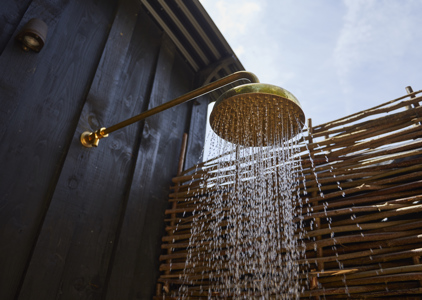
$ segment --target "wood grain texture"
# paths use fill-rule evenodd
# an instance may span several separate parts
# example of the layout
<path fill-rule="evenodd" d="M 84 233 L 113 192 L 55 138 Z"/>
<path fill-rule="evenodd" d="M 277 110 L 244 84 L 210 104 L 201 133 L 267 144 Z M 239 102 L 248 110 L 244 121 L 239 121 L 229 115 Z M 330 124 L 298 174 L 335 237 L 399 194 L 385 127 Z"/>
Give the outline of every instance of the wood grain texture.
<path fill-rule="evenodd" d="M 24 52 L 13 40 L 9 41 L 0 58 L 0 69 L 8 71 L 0 74 L 0 100 L 1 104 L 0 121 L 0 164 L 2 168 L 0 175 L 0 225 L 3 241 L 0 247 L 0 299 L 10 299 L 14 297 L 26 267 L 59 174 L 84 100 L 86 91 L 98 62 L 108 31 L 107 25 L 113 11 L 113 6 L 106 2 L 102 5 L 98 6 L 89 1 L 69 5 L 69 1 L 32 1 L 17 29 L 18 30 L 32 17 L 40 17 L 48 24 L 50 32 L 48 42 L 40 53 Z"/>
<path fill-rule="evenodd" d="M 85 103 L 77 130 L 74 133 L 71 145 L 40 235 L 20 294 L 20 299 L 98 299 L 102 295 L 111 255 L 113 251 L 118 221 L 122 207 L 128 178 L 134 161 L 133 148 L 136 142 L 134 137 L 139 129 L 130 126 L 101 142 L 99 149 L 87 149 L 80 145 L 79 138 L 82 131 L 88 129 L 96 129 L 99 125 L 115 123 L 140 111 L 145 97 L 145 87 L 149 81 L 148 75 L 138 79 L 135 89 L 125 91 L 131 60 L 127 55 L 133 38 L 132 34 L 137 20 L 140 7 L 138 3 L 131 1 L 121 1 L 100 62 Z M 157 51 L 151 46 L 148 53 L 143 53 L 146 62 Z M 148 65 L 146 65 L 146 74 L 148 74 Z"/>
<path fill-rule="evenodd" d="M 0 12 L 0 29 L 1 27 L 0 36 L 0 55 L 1 55 L 8 42 L 12 38 L 14 33 L 24 14 L 32 0 L 3 0 L 1 4 L 2 8 Z"/>
<path fill-rule="evenodd" d="M 8 29 L 12 37 L 32 17 L 42 18 L 50 26 L 47 41 L 40 53 L 24 52 L 12 38 L 5 39 L 4 50 L 0 57 L 0 77 L 0 166 L 0 230 L 4 242 L 0 244 L 0 299 L 124 299 L 129 298 L 152 299 L 158 274 L 161 237 L 164 233 L 164 212 L 168 205 L 167 198 L 172 177 L 176 175 L 180 148 L 183 133 L 190 130 L 193 137 L 198 127 L 189 124 L 193 103 L 184 104 L 118 131 L 101 141 L 98 149 L 87 149 L 80 145 L 79 137 L 82 132 L 117 123 L 192 90 L 195 74 L 168 38 L 140 5 L 140 1 L 126 0 L 87 1 L 19 0 L 8 4 L 7 9 L 21 15 L 16 20 L 15 29 Z M 198 157 L 199 153 L 191 152 L 191 157 Z"/>
<path fill-rule="evenodd" d="M 187 149 L 185 163 L 185 169 L 190 168 L 204 161 L 203 154 L 204 145 L 206 137 L 207 117 L 208 106 L 212 100 L 214 98 L 221 94 L 224 89 L 222 89 L 206 95 L 197 99 L 191 103 L 191 120 L 189 126 L 189 136 Z M 212 65 L 198 72 L 195 78 L 195 87 L 199 87 L 210 82 L 207 81 L 210 75 L 220 66 L 218 65 Z"/>
<path fill-rule="evenodd" d="M 185 167 L 191 167 L 200 163 L 203 161 L 203 152 L 204 144 L 206 137 L 207 112 L 208 108 L 208 97 L 204 96 L 196 100 L 191 103 L 191 117 L 188 144 L 185 163 Z"/>
<path fill-rule="evenodd" d="M 130 188 L 128 201 L 122 225 L 122 229 L 110 279 L 107 295 L 107 299 L 151 299 L 154 294 L 156 278 L 158 277 L 158 259 L 160 252 L 160 238 L 163 233 L 164 225 L 163 220 L 164 212 L 168 205 L 166 198 L 169 188 L 171 178 L 177 171 L 179 151 L 183 134 L 187 126 L 189 104 L 183 104 L 146 119 L 143 131 L 132 183 Z M 190 91 L 193 74 L 178 53 L 168 37 L 164 36 L 156 69 L 153 87 L 148 108 L 152 108 Z"/>

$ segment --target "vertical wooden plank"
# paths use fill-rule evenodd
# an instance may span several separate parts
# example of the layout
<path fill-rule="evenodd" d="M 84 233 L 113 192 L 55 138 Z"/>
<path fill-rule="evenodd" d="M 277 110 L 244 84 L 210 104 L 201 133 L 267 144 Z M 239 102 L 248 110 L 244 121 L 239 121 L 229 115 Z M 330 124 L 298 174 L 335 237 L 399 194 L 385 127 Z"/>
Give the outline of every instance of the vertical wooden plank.
<path fill-rule="evenodd" d="M 155 291 L 155 285 L 158 274 L 158 258 L 160 254 L 160 239 L 164 232 L 164 212 L 168 205 L 167 199 L 172 176 L 177 173 L 178 158 L 183 134 L 187 126 L 187 119 L 189 108 L 189 104 L 183 104 L 146 119 L 132 183 L 130 189 L 128 201 L 124 217 L 119 241 L 113 266 L 107 293 L 107 299 L 152 299 Z M 166 102 L 191 90 L 193 74 L 186 64 L 176 52 L 175 47 L 167 36 L 165 36 L 158 60 L 149 107 L 152 108 Z"/>
<path fill-rule="evenodd" d="M 311 144 L 313 143 L 313 131 L 312 120 L 313 119 L 309 118 L 307 128 L 308 126 L 308 143 Z M 311 276 L 309 279 L 309 285 L 311 290 L 314 289 L 318 288 L 319 284 L 318 283 L 318 278 L 316 277 Z M 314 225 L 316 229 L 320 229 L 321 227 L 321 220 L 318 216 L 317 218 L 314 218 L 315 224 L 316 225 Z M 316 255 L 318 258 L 323 257 L 323 248 L 321 247 L 317 247 L 316 251 Z M 309 147 L 309 152 L 310 158 L 312 161 L 315 157 L 315 152 L 313 147 Z M 320 262 L 316 267 L 319 272 L 324 270 L 324 262 Z M 316 198 L 318 194 L 318 192 L 316 191 L 311 192 L 312 198 Z M 315 238 L 317 241 L 322 239 L 322 236 L 316 236 Z M 319 205 L 317 201 L 314 205 L 314 206 Z M 313 297 L 313 299 L 318 299 L 318 297 Z M 316 188 L 317 184 L 315 181 L 315 186 Z M 313 173 L 316 170 L 312 170 Z M 310 185 L 311 188 L 314 185 Z M 311 170 L 313 167 L 312 165 Z"/>
<path fill-rule="evenodd" d="M 12 38 L 15 31 L 29 5 L 31 2 L 31 0 L 3 0 L 1 4 L 2 8 L 0 12 L 0 56 L 9 40 Z"/>
<path fill-rule="evenodd" d="M 191 167 L 203 161 L 203 151 L 206 135 L 207 113 L 209 101 L 207 95 L 206 95 L 192 102 L 191 119 L 189 129 L 189 137 L 186 157 L 185 166 L 186 169 Z"/>
<path fill-rule="evenodd" d="M 60 46 L 63 42 L 62 37 L 50 34 L 50 39 L 48 39 L 42 52 L 37 54 L 23 51 L 20 46 L 13 39 L 9 39 L 7 45 L 0 58 L 0 69 L 8 71 L 2 74 L 0 83 L 0 87 L 2 91 L 2 104 L 0 108 L 0 139 L 4 136 L 8 124 L 12 119 L 22 103 L 17 99 L 25 98 L 29 93 L 34 97 L 38 97 L 43 81 L 36 80 L 40 77 L 46 76 L 47 72 L 52 70 L 46 70 L 52 62 L 55 63 L 53 56 L 57 50 L 65 51 L 65 48 Z M 14 37 L 18 32 L 31 18 L 36 17 L 43 19 L 50 28 L 50 33 L 55 31 L 56 25 L 62 14 L 66 9 L 68 0 L 60 1 L 33 1 L 21 21 L 17 29 L 13 34 Z"/>
<path fill-rule="evenodd" d="M 189 136 L 186 156 L 185 163 L 185 169 L 192 167 L 199 163 L 203 161 L 203 153 L 206 136 L 208 106 L 211 101 L 210 93 L 197 99 L 191 103 L 192 107 L 189 128 Z M 203 83 L 208 81 L 208 79 L 211 73 L 215 72 L 215 66 L 213 67 L 209 67 L 198 72 L 195 77 L 195 89 L 205 84 Z"/>
<path fill-rule="evenodd" d="M 114 8 L 109 1 L 97 5 L 90 1 L 71 3 L 67 1 L 32 1 L 17 29 L 18 31 L 30 18 L 37 17 L 42 19 L 49 25 L 49 36 L 46 44 L 40 53 L 24 52 L 11 38 L 0 57 L 0 144 L 0 227 L 2 234 L 2 241 L 0 245 L 0 299 L 12 299 L 16 293 L 38 234 L 68 147 L 84 100 L 87 88 L 92 78 L 108 33 L 108 23 Z"/>
<path fill-rule="evenodd" d="M 93 299 L 102 298 L 110 261 L 114 247 L 121 210 L 125 205 L 126 191 L 135 159 L 134 152 L 139 134 L 139 125 L 130 126 L 115 133 L 101 142 L 98 148 L 83 148 L 78 139 L 83 130 L 93 130 L 105 125 L 110 125 L 139 113 L 144 105 L 158 48 L 161 32 L 141 9 L 138 1 L 121 0 L 98 68 L 93 81 L 75 133 L 56 187 L 23 284 L 19 299 Z M 141 33 L 133 30 L 138 19 L 144 22 Z M 137 51 L 130 51 L 134 40 L 142 41 Z M 134 68 L 139 69 L 143 72 L 131 73 Z"/>

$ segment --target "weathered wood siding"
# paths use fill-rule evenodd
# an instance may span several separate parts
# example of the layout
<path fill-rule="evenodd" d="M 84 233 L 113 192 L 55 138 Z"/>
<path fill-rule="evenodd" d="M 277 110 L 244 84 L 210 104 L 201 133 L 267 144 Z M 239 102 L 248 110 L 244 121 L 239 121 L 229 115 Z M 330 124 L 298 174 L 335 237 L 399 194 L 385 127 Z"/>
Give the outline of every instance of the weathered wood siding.
<path fill-rule="evenodd" d="M 196 75 L 179 54 L 170 40 L 152 20 L 138 1 L 52 0 L 15 1 L 7 0 L 2 5 L 0 24 L 0 155 L 0 299 L 149 299 L 153 296 L 158 272 L 158 258 L 171 177 L 176 174 L 183 132 L 193 136 L 203 136 L 206 109 L 192 109 L 193 103 L 184 104 L 114 133 L 102 141 L 97 149 L 87 149 L 80 145 L 79 136 L 83 131 L 111 125 L 172 99 L 194 88 Z M 43 20 L 49 25 L 47 43 L 40 53 L 24 52 L 13 38 L 26 22 L 34 16 Z M 195 140 L 188 151 L 189 161 L 198 160 L 202 141 Z"/>

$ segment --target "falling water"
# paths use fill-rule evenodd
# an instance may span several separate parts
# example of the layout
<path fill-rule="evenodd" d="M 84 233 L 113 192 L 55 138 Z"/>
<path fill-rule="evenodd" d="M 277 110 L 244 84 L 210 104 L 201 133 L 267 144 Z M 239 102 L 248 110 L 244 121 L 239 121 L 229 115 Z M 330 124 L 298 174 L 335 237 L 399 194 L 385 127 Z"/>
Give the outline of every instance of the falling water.
<path fill-rule="evenodd" d="M 251 147 L 236 145 L 215 136 L 210 143 L 218 159 L 215 166 L 210 168 L 207 188 L 210 192 L 205 196 L 198 198 L 198 211 L 194 212 L 185 271 L 180 275 L 184 283 L 180 288 L 178 297 L 205 296 L 209 298 L 258 299 L 298 299 L 306 284 L 306 267 L 297 262 L 305 257 L 305 246 L 303 240 L 305 232 L 301 217 L 303 204 L 299 189 L 300 180 L 303 176 L 300 158 L 300 148 L 298 142 L 302 136 L 297 136 L 301 127 L 296 118 L 286 106 L 284 115 L 280 114 L 277 120 L 267 118 L 268 111 L 249 108 L 257 114 L 265 114 L 265 123 L 253 124 L 252 120 L 240 118 L 240 124 L 227 126 L 224 113 L 216 121 L 215 127 L 240 140 L 256 139 L 258 147 Z M 281 135 L 267 134 L 262 136 L 262 132 L 269 132 L 268 126 L 276 126 Z M 199 281 L 202 289 L 189 289 L 190 285 Z M 296 136 L 290 139 L 284 137 Z"/>

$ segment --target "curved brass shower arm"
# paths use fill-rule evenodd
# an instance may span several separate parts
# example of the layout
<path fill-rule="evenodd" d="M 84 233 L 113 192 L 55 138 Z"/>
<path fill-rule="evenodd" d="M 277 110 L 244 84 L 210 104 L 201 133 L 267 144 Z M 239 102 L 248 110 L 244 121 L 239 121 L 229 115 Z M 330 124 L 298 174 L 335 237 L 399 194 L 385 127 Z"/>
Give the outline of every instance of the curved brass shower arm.
<path fill-rule="evenodd" d="M 122 128 L 151 116 L 168 109 L 199 97 L 237 81 L 244 79 L 248 80 L 252 83 L 259 83 L 258 78 L 253 73 L 245 71 L 239 71 L 209 84 L 201 87 L 161 105 L 144 112 L 131 118 L 109 127 L 110 128 L 101 128 L 93 132 L 87 131 L 83 132 L 80 138 L 82 145 L 86 147 L 97 147 L 100 139 L 108 136 L 108 134 Z"/>

